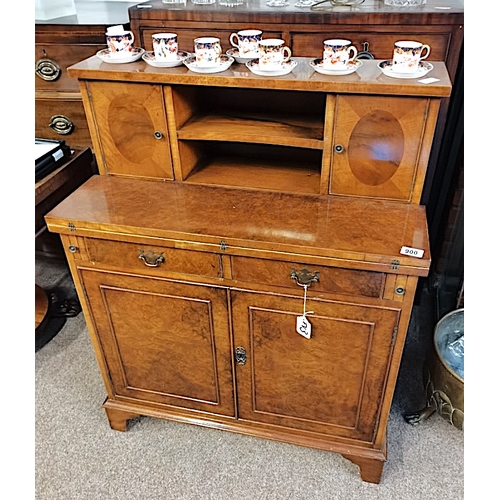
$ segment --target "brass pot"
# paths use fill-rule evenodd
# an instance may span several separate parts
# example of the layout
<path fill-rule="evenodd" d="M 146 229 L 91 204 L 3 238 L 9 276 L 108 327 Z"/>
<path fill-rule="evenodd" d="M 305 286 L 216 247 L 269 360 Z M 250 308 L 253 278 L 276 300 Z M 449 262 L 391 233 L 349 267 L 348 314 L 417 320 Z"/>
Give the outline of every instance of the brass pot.
<path fill-rule="evenodd" d="M 458 429 L 463 430 L 464 422 L 464 390 L 463 363 L 461 373 L 452 367 L 444 355 L 444 347 L 449 347 L 450 334 L 456 336 L 463 335 L 464 329 L 463 322 L 464 308 L 447 313 L 437 324 L 434 331 L 433 347 L 424 365 L 423 375 L 427 398 L 427 405 L 420 411 L 405 416 L 406 421 L 413 425 L 417 424 L 426 419 L 431 415 L 436 412 Z"/>

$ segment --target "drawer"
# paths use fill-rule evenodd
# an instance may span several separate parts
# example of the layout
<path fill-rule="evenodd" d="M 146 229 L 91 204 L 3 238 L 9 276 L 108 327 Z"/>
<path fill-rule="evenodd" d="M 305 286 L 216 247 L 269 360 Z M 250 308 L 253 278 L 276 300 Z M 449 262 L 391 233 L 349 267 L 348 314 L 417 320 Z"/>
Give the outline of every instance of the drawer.
<path fill-rule="evenodd" d="M 92 44 L 86 45 L 62 44 L 35 44 L 35 90 L 40 91 L 51 91 L 80 92 L 77 78 L 70 78 L 67 73 L 67 67 L 96 54 L 96 52 L 107 47 L 104 39 L 104 45 L 96 45 Z"/>
<path fill-rule="evenodd" d="M 295 262 L 275 261 L 244 257 L 232 257 L 232 271 L 234 280 L 298 289 L 302 289 L 291 276 L 293 268 L 298 272 L 303 269 L 307 269 L 311 273 L 318 273 L 319 281 L 311 283 L 309 290 L 316 292 L 322 292 L 335 294 L 361 296 L 377 298 L 382 298 L 385 282 L 385 274 L 376 272 L 354 270 L 313 265 Z"/>
<path fill-rule="evenodd" d="M 35 101 L 35 137 L 48 139 L 65 140 L 69 147 L 83 149 L 92 146 L 90 134 L 82 101 L 78 96 L 73 99 L 45 98 L 37 98 Z"/>
<path fill-rule="evenodd" d="M 368 43 L 368 51 L 373 55 L 375 59 L 392 59 L 394 46 L 395 41 L 406 39 L 417 40 L 432 47 L 428 60 L 446 61 L 448 53 L 451 36 L 449 33 L 438 34 L 418 33 L 408 33 L 408 31 L 404 31 L 397 33 L 390 33 L 344 32 L 335 27 L 330 33 L 291 33 L 291 50 L 294 55 L 304 57 L 322 58 L 323 44 L 324 40 L 331 38 L 348 38 L 360 53 L 364 48 L 364 42 Z"/>
<path fill-rule="evenodd" d="M 218 254 L 209 253 L 151 245 L 110 241 L 89 238 L 85 240 L 88 259 L 96 264 L 105 264 L 136 269 L 140 271 L 156 269 L 160 271 L 214 277 L 220 277 L 221 271 Z"/>

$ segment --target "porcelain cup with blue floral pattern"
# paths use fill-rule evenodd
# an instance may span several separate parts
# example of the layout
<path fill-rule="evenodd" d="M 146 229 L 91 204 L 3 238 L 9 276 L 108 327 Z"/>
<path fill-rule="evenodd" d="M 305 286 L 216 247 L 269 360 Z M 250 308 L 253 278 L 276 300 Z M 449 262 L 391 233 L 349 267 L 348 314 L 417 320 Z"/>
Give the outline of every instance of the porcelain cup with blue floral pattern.
<path fill-rule="evenodd" d="M 118 25 L 116 26 L 108 27 L 106 34 L 106 39 L 109 51 L 109 57 L 121 57 L 129 55 L 133 53 L 134 49 L 133 45 L 134 41 L 134 35 L 132 31 L 124 30 L 123 25 Z"/>
<path fill-rule="evenodd" d="M 416 73 L 419 68 L 420 61 L 426 59 L 430 53 L 430 47 L 417 41 L 397 41 L 394 46 L 394 50 L 392 64 L 392 70 L 396 73 Z"/>
<path fill-rule="evenodd" d="M 222 47 L 221 49 L 220 39 L 216 37 L 201 37 L 194 40 L 194 48 L 197 66 L 202 67 L 211 67 L 218 66 L 221 61 Z"/>
<path fill-rule="evenodd" d="M 259 57 L 259 43 L 262 38 L 262 31 L 253 29 L 248 29 L 239 31 L 230 35 L 229 40 L 232 46 L 238 49 L 239 57 L 250 58 L 254 59 Z"/>
<path fill-rule="evenodd" d="M 352 45 L 350 40 L 340 39 L 330 39 L 324 41 L 323 60 L 323 68 L 330 70 L 345 70 L 351 62 L 355 60 L 357 56 L 357 49 Z"/>
<path fill-rule="evenodd" d="M 285 45 L 285 41 L 281 39 L 264 39 L 259 42 L 259 69 L 263 71 L 275 71 L 283 69 L 283 65 L 289 61 L 291 57 L 291 49 Z"/>
<path fill-rule="evenodd" d="M 173 33 L 156 33 L 152 35 L 152 43 L 154 52 L 155 60 L 159 62 L 176 61 L 178 58 L 178 47 L 177 34 Z"/>

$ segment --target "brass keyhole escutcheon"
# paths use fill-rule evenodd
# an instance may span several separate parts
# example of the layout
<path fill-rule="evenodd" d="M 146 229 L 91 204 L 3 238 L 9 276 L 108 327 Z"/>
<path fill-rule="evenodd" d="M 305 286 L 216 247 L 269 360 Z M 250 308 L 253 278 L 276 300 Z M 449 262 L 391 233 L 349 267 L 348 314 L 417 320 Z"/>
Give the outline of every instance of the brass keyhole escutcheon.
<path fill-rule="evenodd" d="M 236 347 L 235 352 L 236 363 L 240 365 L 245 365 L 247 360 L 245 347 L 241 346 L 237 346 L 239 347 Z"/>

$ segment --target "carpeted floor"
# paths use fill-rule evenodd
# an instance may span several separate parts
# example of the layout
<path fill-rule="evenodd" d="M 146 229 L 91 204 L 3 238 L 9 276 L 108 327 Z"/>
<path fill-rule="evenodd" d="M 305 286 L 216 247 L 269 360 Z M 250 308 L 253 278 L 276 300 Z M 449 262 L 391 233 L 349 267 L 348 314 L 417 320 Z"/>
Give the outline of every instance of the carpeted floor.
<path fill-rule="evenodd" d="M 414 310 L 388 426 L 388 458 L 380 485 L 361 482 L 357 467 L 340 455 L 196 426 L 143 417 L 133 420 L 126 434 L 111 430 L 101 405 L 106 395 L 82 313 L 67 319 L 60 331 L 35 353 L 35 406 L 35 487 L 37 500 L 314 500 L 418 500 L 430 498 L 457 500 L 464 498 L 464 434 L 435 414 L 418 426 L 413 427 L 404 421 L 403 414 L 422 408 L 425 400 L 421 379 L 422 364 L 432 332 L 434 318 L 426 307 L 425 294 Z M 35 282 L 46 289 L 76 297 L 66 265 L 56 260 L 37 258 Z"/>

